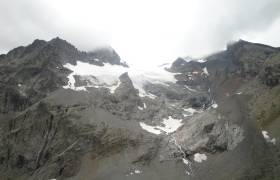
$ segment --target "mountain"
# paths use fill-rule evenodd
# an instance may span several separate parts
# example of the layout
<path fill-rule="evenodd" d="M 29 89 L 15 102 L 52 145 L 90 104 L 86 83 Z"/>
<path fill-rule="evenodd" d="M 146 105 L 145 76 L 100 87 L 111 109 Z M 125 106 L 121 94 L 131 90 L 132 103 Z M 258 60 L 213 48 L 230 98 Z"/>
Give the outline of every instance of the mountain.
<path fill-rule="evenodd" d="M 15 48 L 6 54 L 0 56 L 0 135 L 0 175 L 2 179 L 39 180 L 59 179 L 80 180 L 100 179 L 98 180 L 149 179 L 159 180 L 182 179 L 198 180 L 202 179 L 217 180 L 232 179 L 241 180 L 250 179 L 271 180 L 280 178 L 279 126 L 280 120 L 280 49 L 260 44 L 251 43 L 241 40 L 228 46 L 227 50 L 208 56 L 203 59 L 179 58 L 169 65 L 160 66 L 150 70 L 140 70 L 128 66 L 112 48 L 106 47 L 89 52 L 82 52 L 65 40 L 57 38 L 50 41 L 36 40 L 28 46 Z"/>

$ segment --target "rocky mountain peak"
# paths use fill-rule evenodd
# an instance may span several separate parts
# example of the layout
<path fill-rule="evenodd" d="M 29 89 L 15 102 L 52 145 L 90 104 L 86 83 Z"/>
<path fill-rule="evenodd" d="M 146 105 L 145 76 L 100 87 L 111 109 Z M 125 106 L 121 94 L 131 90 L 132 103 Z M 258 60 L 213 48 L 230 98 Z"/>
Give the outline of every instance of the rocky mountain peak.
<path fill-rule="evenodd" d="M 122 83 L 132 84 L 132 82 L 130 78 L 129 77 L 128 73 L 126 72 L 122 74 L 119 78 Z"/>
<path fill-rule="evenodd" d="M 121 63 L 121 59 L 120 57 L 115 51 L 115 50 L 110 47 L 103 47 L 101 48 L 97 48 L 94 50 L 90 52 L 89 51 L 89 56 L 101 60 L 105 63 L 115 64 L 118 65 L 123 64 Z"/>
<path fill-rule="evenodd" d="M 41 48 L 47 44 L 47 41 L 38 39 L 36 39 L 36 41 L 35 39 L 31 45 L 29 45 L 30 50 L 31 49 L 37 49 Z"/>
<path fill-rule="evenodd" d="M 71 53 L 69 52 L 75 53 L 73 52 L 78 52 L 78 50 L 75 46 L 71 44 L 67 41 L 59 38 L 58 36 L 57 38 L 55 38 L 49 41 L 47 44 L 48 47 L 53 48 L 53 50 L 59 51 L 61 52 L 65 51 L 65 53 Z"/>
<path fill-rule="evenodd" d="M 77 59 L 82 59 L 84 58 L 86 54 L 82 52 L 81 52 L 74 46 L 68 42 L 59 38 L 54 38 L 45 44 L 45 45 L 40 51 L 38 54 L 39 58 L 42 58 L 50 60 L 48 61 L 55 60 L 56 60 L 62 63 L 62 64 L 69 63 L 67 62 L 74 64 Z"/>
<path fill-rule="evenodd" d="M 196 59 L 189 60 L 191 59 L 189 59 L 187 60 L 183 58 L 177 58 L 172 64 L 170 68 L 171 71 L 174 72 L 185 72 L 189 71 L 187 72 L 194 71 L 201 71 L 201 70 L 203 66 L 203 64 L 199 62 L 198 63 Z"/>
<path fill-rule="evenodd" d="M 21 58 L 27 54 L 32 53 L 38 50 L 39 50 L 46 45 L 47 42 L 43 40 L 39 40 L 37 39 L 33 41 L 33 43 L 25 47 L 24 46 L 20 46 L 8 52 L 6 56 L 7 58 L 12 59 Z M 1 55 L 4 56 L 6 55 Z"/>
<path fill-rule="evenodd" d="M 24 53 L 25 47 L 21 46 L 19 47 L 18 47 L 8 52 L 6 56 L 8 58 L 12 58 L 10 59 L 14 58 L 18 58 Z"/>

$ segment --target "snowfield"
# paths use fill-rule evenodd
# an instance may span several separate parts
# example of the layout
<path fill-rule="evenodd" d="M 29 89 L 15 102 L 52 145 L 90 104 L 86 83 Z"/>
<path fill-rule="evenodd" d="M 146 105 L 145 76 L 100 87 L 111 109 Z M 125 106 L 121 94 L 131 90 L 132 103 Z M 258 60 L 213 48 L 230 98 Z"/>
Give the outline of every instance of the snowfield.
<path fill-rule="evenodd" d="M 164 67 L 156 67 L 144 70 L 131 67 L 129 68 L 118 65 L 112 65 L 104 62 L 104 66 L 99 66 L 79 61 L 77 61 L 77 65 L 73 65 L 68 63 L 63 66 L 69 69 L 73 72 L 67 76 L 69 80 L 67 85 L 62 88 L 69 89 L 80 91 L 86 91 L 86 87 L 104 87 L 110 89 L 110 92 L 113 93 L 120 83 L 119 76 L 126 72 L 127 72 L 129 76 L 133 83 L 134 88 L 139 89 L 139 96 L 144 97 L 156 98 L 156 96 L 146 92 L 144 87 L 148 83 L 155 84 L 159 84 L 168 86 L 169 83 L 176 83 L 176 80 L 174 76 L 177 73 L 172 73 L 165 70 Z M 87 81 L 87 85 L 76 87 L 74 75 L 84 78 L 82 79 Z"/>
<path fill-rule="evenodd" d="M 167 134 L 169 134 L 175 132 L 178 128 L 182 126 L 183 124 L 181 119 L 175 119 L 170 116 L 166 119 L 163 119 L 162 125 L 160 126 L 151 126 L 146 124 L 142 122 L 140 122 L 140 124 L 141 128 L 151 133 L 158 135 L 162 133 L 163 132 Z"/>

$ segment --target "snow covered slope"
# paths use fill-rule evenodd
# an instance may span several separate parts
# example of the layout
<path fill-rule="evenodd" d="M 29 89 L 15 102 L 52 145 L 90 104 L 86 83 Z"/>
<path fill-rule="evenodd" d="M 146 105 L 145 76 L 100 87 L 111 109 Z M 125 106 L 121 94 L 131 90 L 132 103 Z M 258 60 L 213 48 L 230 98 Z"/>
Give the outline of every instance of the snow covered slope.
<path fill-rule="evenodd" d="M 177 73 L 172 73 L 165 70 L 164 67 L 156 67 L 149 69 L 139 69 L 131 67 L 126 67 L 118 65 L 112 65 L 108 63 L 104 63 L 104 66 L 100 66 L 87 63 L 79 61 L 77 61 L 77 65 L 73 65 L 69 63 L 65 64 L 64 67 L 69 69 L 74 72 L 68 75 L 69 82 L 68 80 L 68 85 L 64 86 L 64 88 L 68 89 L 78 90 L 76 91 L 86 90 L 87 87 L 97 87 L 95 88 L 102 87 L 109 88 L 111 93 L 113 93 L 120 83 L 119 76 L 126 72 L 127 72 L 129 76 L 133 83 L 134 87 L 139 90 L 139 96 L 143 97 L 146 96 L 153 98 L 156 98 L 152 94 L 145 92 L 145 85 L 149 83 L 152 84 L 159 84 L 168 86 L 169 83 L 176 83 L 176 80 L 174 76 Z M 76 83 L 75 76 L 80 76 L 80 78 L 86 81 L 86 84 L 82 86 L 77 86 Z"/>

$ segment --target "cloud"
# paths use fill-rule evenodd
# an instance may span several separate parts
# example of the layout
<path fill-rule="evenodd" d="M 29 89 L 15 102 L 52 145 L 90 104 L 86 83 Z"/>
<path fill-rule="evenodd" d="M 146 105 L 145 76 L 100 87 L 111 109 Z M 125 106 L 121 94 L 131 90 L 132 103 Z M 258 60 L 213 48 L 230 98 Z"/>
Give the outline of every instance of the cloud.
<path fill-rule="evenodd" d="M 80 23 L 73 24 L 72 21 L 78 12 L 74 11 L 70 13 L 69 11 L 66 17 L 63 6 L 67 6 L 67 2 L 64 0 L 62 5 L 61 3 L 58 10 L 57 5 L 60 5 L 54 1 L 40 0 L 42 1 L 34 0 L 8 0 L 10 1 L 0 0 L 0 25 L 1 29 L 0 34 L 0 52 L 5 53 L 11 49 L 21 45 L 26 45 L 37 39 L 49 40 L 58 36 L 72 42 L 80 48 L 84 50 L 88 50 L 96 47 L 105 45 L 110 43 L 107 40 L 108 35 L 103 35 L 105 31 L 99 32 L 86 26 L 92 22 L 87 21 L 84 19 L 80 19 Z M 82 9 L 78 10 L 82 12 Z"/>
<path fill-rule="evenodd" d="M 22 1 L 16 1 L 14 0 L 8 1 L 0 0 L 0 25 L 1 29 L 0 36 L 0 49 L 7 50 L 17 46 L 29 43 L 35 38 L 49 38 L 53 30 L 53 26 L 52 22 L 48 18 L 48 13 L 52 13 L 46 9 L 42 8 L 43 4 L 38 4 L 37 1 Z"/>
<path fill-rule="evenodd" d="M 248 0 L 244 1 L 240 0 L 231 1 L 227 0 L 223 1 L 214 1 L 218 3 L 208 0 L 210 1 L 202 1 L 204 2 L 203 6 L 200 10 L 201 16 L 197 19 L 199 19 L 191 29 L 192 36 L 186 36 L 187 41 L 192 42 L 199 42 L 192 45 L 186 43 L 186 47 L 190 49 L 190 53 L 196 56 L 209 53 L 218 49 L 225 47 L 226 43 L 233 40 L 237 40 L 242 37 L 247 37 L 248 40 L 251 40 L 251 35 L 256 32 L 262 32 L 266 30 L 275 20 L 279 19 L 280 7 L 280 1 L 274 0 L 262 1 L 264 0 Z M 203 42 L 202 48 L 200 48 Z M 280 44 L 280 40 L 278 43 Z"/>
<path fill-rule="evenodd" d="M 199 57 L 224 48 L 227 42 L 241 38 L 248 40 L 257 41 L 261 43 L 270 43 L 275 46 L 280 46 L 280 38 L 277 39 L 280 26 L 280 0 L 274 0 L 164 0 L 85 0 L 24 0 L 0 0 L 0 52 L 6 52 L 11 49 L 20 45 L 25 45 L 32 42 L 36 38 L 49 40 L 54 37 L 59 36 L 69 41 L 82 50 L 91 50 L 98 46 L 111 45 L 115 48 L 122 58 L 131 64 L 142 65 L 159 64 L 168 61 L 172 61 L 178 56 L 184 56 L 189 55 Z"/>

